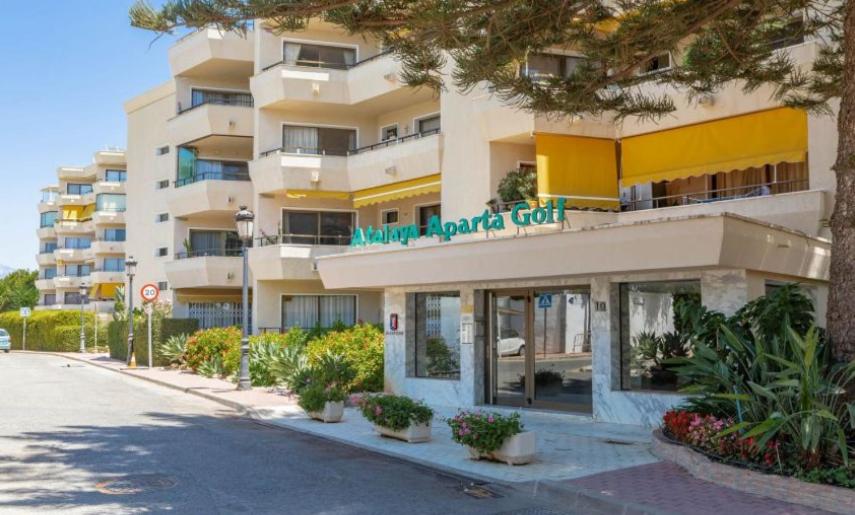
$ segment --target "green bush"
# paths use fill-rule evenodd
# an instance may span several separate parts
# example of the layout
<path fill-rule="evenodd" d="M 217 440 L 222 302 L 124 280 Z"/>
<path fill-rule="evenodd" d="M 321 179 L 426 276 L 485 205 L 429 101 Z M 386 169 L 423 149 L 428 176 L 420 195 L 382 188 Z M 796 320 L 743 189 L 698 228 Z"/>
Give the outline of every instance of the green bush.
<path fill-rule="evenodd" d="M 355 377 L 349 387 L 349 391 L 361 391 L 374 392 L 383 390 L 384 378 L 384 336 L 382 330 L 371 324 L 359 324 L 347 329 L 327 332 L 326 334 L 309 342 L 306 348 L 306 356 L 310 364 L 318 363 L 321 357 L 328 353 L 342 355 L 349 364 L 355 371 Z"/>
<path fill-rule="evenodd" d="M 66 311 L 34 311 L 27 321 L 27 350 L 42 351 L 77 351 L 79 347 L 80 311 L 64 310 Z M 6 329 L 10 334 L 13 350 L 21 350 L 23 341 L 23 320 L 16 311 L 0 313 L 0 328 Z M 94 314 L 86 312 L 84 316 L 84 325 L 87 341 L 87 348 L 91 348 L 94 344 Z M 103 345 L 106 341 L 106 331 L 103 324 L 99 325 L 99 344 Z"/>
<path fill-rule="evenodd" d="M 498 195 L 503 202 L 515 202 L 519 201 L 532 200 L 537 198 L 537 175 L 534 171 L 517 169 L 510 171 L 499 183 L 498 188 Z"/>
<path fill-rule="evenodd" d="M 405 396 L 389 395 L 382 394 L 367 396 L 360 400 L 359 407 L 364 417 L 374 424 L 396 431 L 404 430 L 411 425 L 427 424 L 432 420 L 433 411 L 423 403 Z"/>
<path fill-rule="evenodd" d="M 318 357 L 314 363 L 304 365 L 292 375 L 289 386 L 291 390 L 298 395 L 298 403 L 306 412 L 314 412 L 323 410 L 325 402 L 343 402 L 349 392 L 348 386 L 353 382 L 356 372 L 344 356 L 328 351 Z"/>
<path fill-rule="evenodd" d="M 186 346 L 186 356 L 187 366 L 197 373 L 203 364 L 218 360 L 222 367 L 222 371 L 220 375 L 229 376 L 235 371 L 233 359 L 226 363 L 227 354 L 240 348 L 241 331 L 233 326 L 225 328 L 212 328 L 198 331 L 188 338 Z"/>
<path fill-rule="evenodd" d="M 160 320 L 160 343 L 165 342 L 174 336 L 183 335 L 191 335 L 199 329 L 199 325 L 198 320 L 194 319 L 164 318 Z"/>
<path fill-rule="evenodd" d="M 520 420 L 520 414 L 515 412 L 506 416 L 499 413 L 495 413 L 460 411 L 455 417 L 446 420 L 452 431 L 452 438 L 455 442 L 475 449 L 481 452 L 491 452 L 500 448 L 507 439 L 523 431 L 524 427 Z"/>

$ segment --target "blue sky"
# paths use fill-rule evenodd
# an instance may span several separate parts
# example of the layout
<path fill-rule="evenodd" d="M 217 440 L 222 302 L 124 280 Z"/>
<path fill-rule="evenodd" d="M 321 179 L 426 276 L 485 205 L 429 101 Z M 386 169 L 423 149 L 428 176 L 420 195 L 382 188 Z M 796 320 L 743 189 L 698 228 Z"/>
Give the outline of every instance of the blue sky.
<path fill-rule="evenodd" d="M 5 187 L 2 193 L 3 215 L 0 221 L 0 265 L 36 269 L 38 212 L 36 207 L 41 186 L 56 182 L 55 169 L 60 165 L 88 165 L 93 151 L 110 146 L 125 148 L 126 144 L 124 101 L 170 78 L 166 51 L 175 38 L 167 36 L 155 41 L 154 34 L 130 27 L 126 13 L 133 0 L 44 0 L 36 1 L 8 2 L 0 19 L 0 55 L 5 56 L 0 81 L 0 173 Z"/>

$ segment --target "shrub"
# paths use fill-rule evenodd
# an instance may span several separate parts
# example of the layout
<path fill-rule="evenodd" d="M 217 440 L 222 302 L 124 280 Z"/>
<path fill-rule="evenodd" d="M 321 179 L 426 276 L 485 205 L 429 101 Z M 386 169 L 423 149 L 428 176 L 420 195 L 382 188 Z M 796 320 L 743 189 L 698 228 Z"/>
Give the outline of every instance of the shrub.
<path fill-rule="evenodd" d="M 317 363 L 321 357 L 329 353 L 341 355 L 355 371 L 355 377 L 348 388 L 352 391 L 382 391 L 384 376 L 383 364 L 384 346 L 384 338 L 382 330 L 371 324 L 358 324 L 350 328 L 341 330 L 331 331 L 309 342 L 306 349 L 307 358 L 310 364 Z"/>
<path fill-rule="evenodd" d="M 234 360 L 226 361 L 226 356 L 230 351 L 234 352 L 235 347 L 239 350 L 241 335 L 241 331 L 233 326 L 226 328 L 212 328 L 198 331 L 188 338 L 186 346 L 186 356 L 187 366 L 195 372 L 199 372 L 202 365 L 208 363 L 208 371 L 211 371 L 210 366 L 216 359 L 221 368 L 219 375 L 227 376 L 234 372 Z"/>
<path fill-rule="evenodd" d="M 307 364 L 296 371 L 292 376 L 289 386 L 299 397 L 298 403 L 306 412 L 314 412 L 323 410 L 325 402 L 343 402 L 349 392 L 348 387 L 354 379 L 356 373 L 348 361 L 343 355 L 327 352 L 317 359 L 315 363 Z"/>
<path fill-rule="evenodd" d="M 537 198 L 537 176 L 535 171 L 517 169 L 509 172 L 499 183 L 497 190 L 498 195 L 503 202 L 512 202 L 528 200 Z"/>
<path fill-rule="evenodd" d="M 27 321 L 27 350 L 62 352 L 75 351 L 79 349 L 79 337 L 80 311 L 34 311 Z M 23 320 L 17 311 L 0 313 L 0 328 L 6 329 L 10 333 L 12 350 L 21 350 L 23 341 Z M 84 325 L 87 341 L 87 347 L 94 345 L 94 314 L 86 312 L 84 316 Z M 103 324 L 99 329 L 99 343 L 104 342 Z"/>
<path fill-rule="evenodd" d="M 196 332 L 199 328 L 199 320 L 194 319 L 162 318 L 160 321 L 160 342 L 162 343 L 177 335 L 190 335 Z"/>
<path fill-rule="evenodd" d="M 433 411 L 423 403 L 405 396 L 387 395 L 371 395 L 360 399 L 359 408 L 366 419 L 377 425 L 397 431 L 405 429 L 411 425 L 426 424 L 432 420 Z"/>
<path fill-rule="evenodd" d="M 506 416 L 496 413 L 460 411 L 457 415 L 447 421 L 452 431 L 452 438 L 455 442 L 475 449 L 484 453 L 492 452 L 500 448 L 507 439 L 522 432 L 524 427 L 520 420 L 519 412 Z"/>
<path fill-rule="evenodd" d="M 186 348 L 188 337 L 185 333 L 172 336 L 164 342 L 155 347 L 156 356 L 162 361 L 166 361 L 171 365 L 176 365 L 182 368 L 186 363 Z"/>

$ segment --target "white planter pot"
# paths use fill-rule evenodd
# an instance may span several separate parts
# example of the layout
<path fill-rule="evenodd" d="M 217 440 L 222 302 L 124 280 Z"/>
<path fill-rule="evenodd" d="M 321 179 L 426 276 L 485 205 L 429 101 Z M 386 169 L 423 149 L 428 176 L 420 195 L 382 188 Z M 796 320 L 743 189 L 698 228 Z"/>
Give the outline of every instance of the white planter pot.
<path fill-rule="evenodd" d="M 413 424 L 402 430 L 394 430 L 374 424 L 375 430 L 381 435 L 405 441 L 409 443 L 418 443 L 430 441 L 431 437 L 431 427 L 429 423 L 423 424 Z"/>
<path fill-rule="evenodd" d="M 473 448 L 469 447 L 470 458 L 478 460 L 483 458 L 505 463 L 509 465 L 521 465 L 529 463 L 533 460 L 536 454 L 536 435 L 534 431 L 525 432 L 519 433 L 507 439 L 500 448 L 495 451 L 483 453 Z"/>
<path fill-rule="evenodd" d="M 307 412 L 307 413 L 311 418 L 322 421 L 326 423 L 331 423 L 340 422 L 343 416 L 344 402 L 339 401 L 337 402 L 328 402 L 325 403 L 323 411 Z"/>

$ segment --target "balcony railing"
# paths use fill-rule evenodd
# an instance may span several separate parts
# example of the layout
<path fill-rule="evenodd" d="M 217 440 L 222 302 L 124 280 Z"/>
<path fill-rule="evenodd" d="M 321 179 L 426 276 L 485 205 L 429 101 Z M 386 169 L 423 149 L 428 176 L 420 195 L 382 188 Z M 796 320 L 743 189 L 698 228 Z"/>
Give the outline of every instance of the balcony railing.
<path fill-rule="evenodd" d="M 254 107 L 254 102 L 252 96 L 248 94 L 233 95 L 235 96 L 207 98 L 190 106 L 191 107 L 182 108 L 181 104 L 178 104 L 177 110 L 177 114 L 181 115 L 182 114 L 205 105 L 218 105 L 244 107 Z"/>
<path fill-rule="evenodd" d="M 261 247 L 282 244 L 305 245 L 325 245 L 346 246 L 351 244 L 352 235 L 322 235 L 300 234 L 275 234 L 273 235 L 266 235 L 256 238 L 257 246 Z"/>
<path fill-rule="evenodd" d="M 302 154 L 316 156 L 347 156 L 352 150 L 318 148 L 295 146 L 283 146 L 278 148 L 272 149 L 265 151 L 260 154 L 262 158 L 275 153 Z"/>
<path fill-rule="evenodd" d="M 633 200 L 628 202 L 622 202 L 621 211 L 630 211 L 680 206 L 704 204 L 721 201 L 764 197 L 779 194 L 806 190 L 808 186 L 808 179 L 771 182 L 744 186 L 718 189 Z"/>
<path fill-rule="evenodd" d="M 179 260 L 200 257 L 240 257 L 242 254 L 242 249 L 238 248 L 215 248 L 211 249 L 197 249 L 176 253 L 174 259 Z"/>
<path fill-rule="evenodd" d="M 317 68 L 323 68 L 344 70 L 348 70 L 388 55 L 393 52 L 386 51 L 356 62 L 351 64 L 330 62 L 326 61 L 319 61 L 302 59 L 298 59 L 294 61 L 286 62 L 284 59 L 268 66 L 264 67 L 262 71 L 266 71 L 275 67 L 284 65 Z"/>
<path fill-rule="evenodd" d="M 442 130 L 438 128 L 398 138 L 385 140 L 381 142 L 347 151 L 347 155 L 354 155 L 381 148 L 385 148 L 387 147 L 433 135 L 439 134 Z"/>
<path fill-rule="evenodd" d="M 250 177 L 248 172 L 239 172 L 212 171 L 208 172 L 202 172 L 196 173 L 191 177 L 179 179 L 174 182 L 176 188 L 203 181 L 213 180 L 228 181 L 249 181 Z"/>

